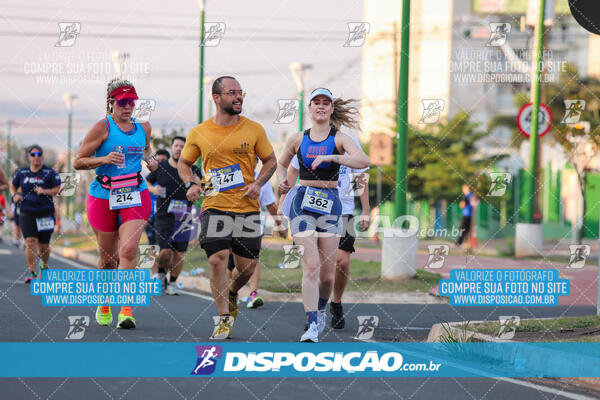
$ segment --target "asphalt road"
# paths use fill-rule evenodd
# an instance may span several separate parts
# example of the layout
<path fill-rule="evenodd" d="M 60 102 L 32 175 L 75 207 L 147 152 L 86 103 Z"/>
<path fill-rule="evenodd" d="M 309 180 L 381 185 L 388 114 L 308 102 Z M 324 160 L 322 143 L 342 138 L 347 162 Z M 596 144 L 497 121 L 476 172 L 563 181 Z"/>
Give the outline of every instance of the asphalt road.
<path fill-rule="evenodd" d="M 305 378 L 239 379 L 209 378 L 205 379 L 91 378 L 0 378 L 0 399 L 185 399 L 228 399 L 241 396 L 253 399 L 361 399 L 365 398 L 436 399 L 573 399 L 598 398 L 596 393 L 549 381 L 532 383 L 525 380 L 464 378 L 449 379 L 403 378 Z M 217 311 L 209 296 L 196 293 L 183 293 L 178 296 L 153 297 L 151 306 L 135 308 L 133 312 L 138 325 L 137 329 L 126 331 L 97 325 L 94 320 L 95 307 L 42 307 L 40 298 L 29 295 L 29 286 L 23 283 L 26 271 L 23 251 L 0 243 L 0 342 L 64 342 L 69 329 L 68 317 L 86 315 L 92 320 L 81 341 L 90 342 L 206 342 L 212 331 L 212 317 Z M 454 308 L 448 305 L 345 304 L 347 327 L 342 331 L 327 329 L 320 339 L 324 341 L 353 342 L 358 328 L 357 315 L 378 315 L 379 323 L 372 340 L 379 341 L 424 341 L 432 324 L 444 321 L 479 320 L 497 320 L 499 315 L 518 315 L 522 318 L 547 317 L 558 315 L 589 315 L 595 312 L 593 307 L 577 306 L 513 308 L 473 307 Z M 231 340 L 253 342 L 296 342 L 303 332 L 304 315 L 301 303 L 271 302 L 256 310 L 246 310 L 242 305 Z M 77 264 L 69 260 L 53 257 L 49 264 L 51 268 L 76 268 Z M 119 358 L 115 353 L 115 362 L 128 362 Z"/>

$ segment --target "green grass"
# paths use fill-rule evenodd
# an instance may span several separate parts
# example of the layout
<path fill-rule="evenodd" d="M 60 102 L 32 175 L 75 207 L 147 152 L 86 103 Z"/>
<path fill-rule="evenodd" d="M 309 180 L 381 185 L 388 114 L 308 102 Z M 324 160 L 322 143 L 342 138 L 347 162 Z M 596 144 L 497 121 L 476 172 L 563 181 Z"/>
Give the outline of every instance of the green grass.
<path fill-rule="evenodd" d="M 54 235 L 52 239 L 51 245 L 63 246 L 75 249 L 79 249 L 88 252 L 89 249 L 97 247 L 97 245 L 93 233 L 89 234 L 84 233 L 78 234 L 74 234 L 70 233 L 68 234 Z"/>
<path fill-rule="evenodd" d="M 600 335 L 591 335 L 587 336 L 579 336 L 581 337 L 566 339 L 558 341 L 560 342 L 600 342 Z"/>
<path fill-rule="evenodd" d="M 346 290 L 352 292 L 382 292 L 386 293 L 411 292 L 428 292 L 440 279 L 441 275 L 422 270 L 418 270 L 415 278 L 403 281 L 381 281 L 380 276 L 381 267 L 379 262 L 370 262 L 350 259 L 350 278 Z M 260 287 L 265 290 L 282 293 L 299 293 L 301 290 L 302 268 L 290 269 L 279 269 L 278 264 L 284 260 L 284 251 L 262 249 L 260 255 L 261 274 Z M 198 247 L 187 253 L 184 269 L 189 270 L 199 267 L 203 267 L 208 275 L 208 262 L 203 250 Z"/>
<path fill-rule="evenodd" d="M 543 320 L 538 320 L 534 319 L 530 320 L 521 320 L 519 325 L 516 329 L 517 332 L 551 332 L 555 331 L 575 329 L 596 327 L 600 327 L 600 316 L 585 316 L 581 317 L 571 317 Z M 495 335 L 499 332 L 500 324 L 497 320 L 493 322 L 489 322 L 471 325 L 471 330 L 477 332 L 490 335 Z"/>

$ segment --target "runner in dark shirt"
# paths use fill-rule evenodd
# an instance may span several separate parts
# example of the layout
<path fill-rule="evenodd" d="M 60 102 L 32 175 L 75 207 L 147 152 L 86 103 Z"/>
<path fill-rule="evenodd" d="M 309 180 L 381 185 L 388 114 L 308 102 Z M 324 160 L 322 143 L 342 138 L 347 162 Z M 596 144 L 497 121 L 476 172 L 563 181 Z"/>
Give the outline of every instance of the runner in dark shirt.
<path fill-rule="evenodd" d="M 177 172 L 177 163 L 185 143 L 185 138 L 178 136 L 172 139 L 171 149 L 172 156 L 169 160 L 163 161 L 146 178 L 150 192 L 158 196 L 157 200 L 154 226 L 160 251 L 157 261 L 159 278 L 166 281 L 163 286 L 166 295 L 178 295 L 175 283 L 183 265 L 183 258 L 194 232 L 193 225 L 192 203 L 187 200 L 185 187 Z M 202 174 L 201 170 L 193 165 L 192 172 L 201 178 Z M 170 269 L 170 276 L 167 282 L 166 273 Z"/>

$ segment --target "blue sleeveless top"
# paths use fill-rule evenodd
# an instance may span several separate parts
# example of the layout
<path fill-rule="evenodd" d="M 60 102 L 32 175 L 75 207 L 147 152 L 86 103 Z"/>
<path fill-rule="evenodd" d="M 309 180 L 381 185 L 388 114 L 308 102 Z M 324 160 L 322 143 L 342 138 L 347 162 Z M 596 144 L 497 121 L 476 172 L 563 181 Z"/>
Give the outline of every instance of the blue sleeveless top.
<path fill-rule="evenodd" d="M 146 134 L 142 124 L 132 117 L 134 125 L 133 130 L 126 132 L 122 131 L 114 121 L 111 115 L 105 118 L 108 122 L 109 133 L 107 138 L 94 153 L 94 157 L 103 157 L 114 151 L 125 154 L 125 162 L 122 168 L 113 164 L 108 164 L 102 165 L 95 170 L 97 176 L 101 176 L 106 175 L 112 177 L 136 173 L 141 171 L 141 163 L 146 143 Z M 109 199 L 109 190 L 102 187 L 98 181 L 94 180 L 90 186 L 89 194 L 94 197 L 104 199 Z M 139 186 L 140 192 L 148 188 L 144 179 Z"/>
<path fill-rule="evenodd" d="M 335 144 L 335 137 L 337 130 L 332 127 L 327 138 L 320 142 L 313 141 L 310 137 L 310 129 L 305 131 L 302 141 L 297 153 L 299 164 L 299 179 L 304 180 L 337 181 L 338 179 L 340 164 L 331 162 L 321 163 L 314 171 L 311 169 L 313 160 L 320 155 L 331 155 L 340 154 Z"/>

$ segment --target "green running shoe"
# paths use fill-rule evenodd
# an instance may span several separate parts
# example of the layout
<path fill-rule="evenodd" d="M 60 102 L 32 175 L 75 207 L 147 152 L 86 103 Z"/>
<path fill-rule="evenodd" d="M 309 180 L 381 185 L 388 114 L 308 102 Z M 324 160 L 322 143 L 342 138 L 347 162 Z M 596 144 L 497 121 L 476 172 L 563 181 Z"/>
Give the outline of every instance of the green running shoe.
<path fill-rule="evenodd" d="M 98 306 L 96 312 L 96 320 L 99 325 L 106 326 L 112 323 L 112 314 L 110 306 Z"/>

